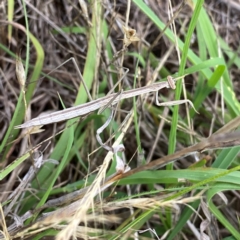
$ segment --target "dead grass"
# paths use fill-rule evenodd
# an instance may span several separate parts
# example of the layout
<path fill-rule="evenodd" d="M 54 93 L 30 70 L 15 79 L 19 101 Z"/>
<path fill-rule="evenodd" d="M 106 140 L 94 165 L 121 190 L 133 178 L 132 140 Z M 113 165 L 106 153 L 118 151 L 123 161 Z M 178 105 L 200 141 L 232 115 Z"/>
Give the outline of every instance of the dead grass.
<path fill-rule="evenodd" d="M 195 14 L 190 0 L 185 5 L 178 1 L 171 1 L 173 17 L 168 7 L 170 2 L 150 0 L 144 11 L 138 2 L 117 1 L 92 1 L 85 6 L 83 1 L 26 2 L 27 17 L 22 3 L 14 1 L 13 18 L 8 14 L 7 9 L 11 12 L 11 0 L 6 6 L 0 3 L 0 99 L 1 179 L 1 239 L 81 239 L 152 239 L 157 237 L 150 230 L 140 234 L 138 230 L 154 229 L 160 240 L 163 236 L 169 239 L 201 239 L 206 236 L 212 239 L 223 239 L 228 236 L 238 238 L 239 173 L 238 165 L 239 133 L 230 133 L 239 127 L 239 87 L 238 79 L 240 64 L 238 57 L 240 4 L 235 1 L 206 1 L 203 7 L 210 18 L 214 35 L 206 24 L 205 28 L 198 24 L 191 38 L 190 48 L 192 53 L 173 43 L 167 32 L 160 31 L 156 21 L 161 21 L 171 28 L 175 24 L 175 36 L 185 43 L 190 24 Z M 96 138 L 96 132 L 106 121 L 110 114 L 109 108 L 99 114 L 95 112 L 79 119 L 44 126 L 45 131 L 30 135 L 26 130 L 17 130 L 12 127 L 42 114 L 81 104 L 89 100 L 77 71 L 72 61 L 63 62 L 73 57 L 94 100 L 110 93 L 144 86 L 169 76 L 181 76 L 186 73 L 183 86 L 187 98 L 193 102 L 199 114 L 195 113 L 185 105 L 181 105 L 175 122 L 174 108 L 157 107 L 154 102 L 155 95 L 151 94 L 125 100 L 118 104 L 114 118 L 100 137 L 112 148 L 122 143 L 125 147 L 125 153 L 107 151 L 100 146 Z M 26 79 L 25 88 L 21 88 L 15 73 L 15 58 L 20 49 L 25 69 Z M 172 101 L 178 93 L 184 98 L 177 82 L 177 90 L 161 89 L 161 101 Z M 116 165 L 117 154 L 132 170 Z M 127 68 L 128 73 L 113 91 L 112 89 Z M 188 57 L 183 71 L 180 75 L 184 53 Z M 225 66 L 224 72 L 217 74 L 217 66 Z M 36 39 L 30 37 L 29 42 L 26 34 L 28 26 L 30 32 Z M 197 143 L 197 148 L 187 148 Z M 215 42 L 209 39 L 217 35 Z M 174 127 L 178 131 L 174 138 Z M 214 135 L 222 127 L 222 132 Z M 162 166 L 172 161 L 172 165 Z M 194 52 L 199 59 L 192 57 Z M 162 169 L 152 171 L 153 167 Z M 236 148 L 222 149 L 227 146 Z M 25 105 L 30 103 L 27 111 Z M 146 9 L 152 10 L 151 14 Z"/>

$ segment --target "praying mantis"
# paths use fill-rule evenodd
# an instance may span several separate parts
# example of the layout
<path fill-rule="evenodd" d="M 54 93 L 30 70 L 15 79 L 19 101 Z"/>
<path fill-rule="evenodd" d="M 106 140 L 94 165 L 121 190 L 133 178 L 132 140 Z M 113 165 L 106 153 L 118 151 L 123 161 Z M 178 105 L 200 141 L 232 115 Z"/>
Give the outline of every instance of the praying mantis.
<path fill-rule="evenodd" d="M 103 107 L 108 105 L 110 101 L 112 106 L 117 103 L 121 100 L 134 97 L 140 95 L 152 92 L 156 92 L 156 104 L 159 106 L 168 106 L 180 104 L 188 102 L 194 109 L 194 107 L 190 100 L 184 99 L 186 100 L 173 101 L 165 103 L 159 103 L 158 98 L 158 92 L 160 89 L 167 88 L 175 89 L 176 87 L 175 83 L 180 77 L 175 79 L 168 75 L 167 80 L 168 81 L 155 83 L 150 85 L 122 92 L 121 94 L 115 93 L 106 96 L 89 102 L 81 105 L 72 107 L 42 116 L 35 118 L 15 127 L 15 129 L 23 128 L 27 128 L 49 124 L 63 121 L 88 114 Z"/>

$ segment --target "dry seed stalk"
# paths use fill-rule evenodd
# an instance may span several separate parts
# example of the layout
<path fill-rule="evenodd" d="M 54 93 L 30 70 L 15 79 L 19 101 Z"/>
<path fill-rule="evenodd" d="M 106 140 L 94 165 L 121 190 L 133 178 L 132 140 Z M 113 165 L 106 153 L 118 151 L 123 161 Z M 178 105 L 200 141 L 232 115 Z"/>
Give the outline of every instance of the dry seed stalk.
<path fill-rule="evenodd" d="M 21 60 L 20 53 L 19 53 L 17 54 L 16 55 L 16 75 L 19 83 L 21 87 L 21 89 L 23 96 L 25 108 L 25 111 L 27 111 L 27 104 L 25 96 L 26 92 L 25 91 L 25 84 L 26 80 L 25 71 Z"/>

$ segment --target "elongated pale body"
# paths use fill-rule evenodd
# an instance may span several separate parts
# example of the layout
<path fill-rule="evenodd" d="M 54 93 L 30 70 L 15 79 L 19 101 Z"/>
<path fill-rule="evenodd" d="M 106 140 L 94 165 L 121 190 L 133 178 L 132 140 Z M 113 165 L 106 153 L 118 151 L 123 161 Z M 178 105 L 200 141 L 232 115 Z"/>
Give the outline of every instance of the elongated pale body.
<path fill-rule="evenodd" d="M 116 104 L 117 103 L 121 100 L 148 93 L 153 92 L 155 92 L 163 88 L 170 88 L 172 84 L 170 86 L 169 81 L 165 81 L 167 82 L 160 82 L 152 84 L 151 85 L 138 88 L 126 91 L 121 93 L 122 94 L 114 93 L 106 96 L 83 104 L 62 110 L 58 111 L 35 118 L 32 119 L 22 124 L 15 127 L 17 129 L 21 128 L 25 128 L 53 123 L 64 121 L 73 118 L 85 115 L 92 112 L 105 106 L 110 102 L 112 101 L 112 105 Z M 176 79 L 171 79 L 171 81 L 175 83 Z"/>

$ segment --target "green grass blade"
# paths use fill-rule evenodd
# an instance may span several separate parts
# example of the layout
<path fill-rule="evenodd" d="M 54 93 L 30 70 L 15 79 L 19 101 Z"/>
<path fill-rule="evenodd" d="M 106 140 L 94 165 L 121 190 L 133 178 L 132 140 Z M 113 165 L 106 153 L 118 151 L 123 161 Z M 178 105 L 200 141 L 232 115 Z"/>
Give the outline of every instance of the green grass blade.
<path fill-rule="evenodd" d="M 225 228 L 229 230 L 229 231 L 236 239 L 240 239 L 240 235 L 239 230 L 235 229 L 234 227 L 226 218 L 220 211 L 213 203 L 214 202 L 210 201 L 208 202 L 208 206 L 212 213 Z"/>
<path fill-rule="evenodd" d="M 193 209 L 197 209 L 200 203 L 200 200 L 197 200 L 192 203 L 188 204 L 189 206 L 190 207 L 185 207 L 179 219 L 180 219 L 175 225 L 173 229 L 167 237 L 167 240 L 171 240 L 175 238 L 181 231 L 182 229 L 186 224 L 186 223 L 190 218 L 193 213 L 194 215 L 194 213 Z"/>
<path fill-rule="evenodd" d="M 6 145 L 7 142 L 11 135 L 11 139 L 15 139 L 19 132 L 19 130 L 14 130 L 13 127 L 22 123 L 23 119 L 24 119 L 25 113 L 24 109 L 25 109 L 22 99 L 22 94 L 20 94 L 16 108 L 8 129 L 0 146 L 0 153 L 2 152 L 4 148 L 5 148 L 3 156 L 1 160 L 5 159 L 5 157 L 7 154 L 12 145 L 13 144 Z M 34 92 L 37 84 L 37 81 L 41 72 L 42 67 L 44 58 L 44 52 L 40 44 L 36 38 L 30 33 L 29 34 L 30 39 L 34 46 L 36 50 L 37 55 L 37 59 L 35 65 L 34 70 L 32 74 L 31 80 L 32 84 L 30 84 L 26 93 L 26 99 L 27 103 L 29 103 Z"/>
<path fill-rule="evenodd" d="M 8 21 L 11 22 L 13 21 L 14 11 L 14 0 L 8 0 Z M 8 24 L 8 39 L 10 40 L 12 37 L 12 25 L 10 24 Z"/>
<path fill-rule="evenodd" d="M 181 77 L 184 73 L 184 71 L 186 63 L 191 40 L 193 32 L 197 23 L 199 14 L 204 2 L 203 0 L 199 0 L 196 5 L 194 9 L 194 11 L 188 30 L 185 40 L 184 47 L 183 46 L 182 56 L 179 69 L 179 74 Z M 174 108 L 172 121 L 170 133 L 169 138 L 169 143 L 168 154 L 170 154 L 174 153 L 176 146 L 176 134 L 177 130 L 178 116 L 179 107 L 177 104 Z M 178 81 L 176 87 L 175 100 L 179 100 L 181 95 L 182 89 L 181 81 Z M 172 168 L 172 165 L 170 165 L 170 168 Z"/>
<path fill-rule="evenodd" d="M 189 25 L 188 31 L 186 35 L 185 42 L 183 48 L 181 60 L 179 70 L 179 74 L 181 77 L 184 73 L 184 71 L 186 64 L 188 53 L 193 32 L 197 23 L 199 14 L 202 7 L 204 1 L 203 0 L 199 0 L 196 5 Z M 179 106 L 177 105 L 174 107 L 172 121 L 169 137 L 168 154 L 171 154 L 175 152 L 176 145 L 177 139 L 177 128 L 178 122 Z M 180 96 L 182 91 L 182 85 L 181 81 L 178 81 L 176 85 L 175 98 L 175 100 L 180 100 Z M 168 224 L 170 226 L 172 225 L 171 222 L 172 217 L 171 216 L 172 214 L 170 210 L 167 214 Z M 173 165 L 172 163 L 166 166 L 167 170 L 173 169 Z"/>
<path fill-rule="evenodd" d="M 199 89 L 199 87 L 195 94 L 193 103 L 195 108 L 198 110 L 199 108 L 206 98 L 213 90 L 215 86 L 218 82 L 222 76 L 224 71 L 225 71 L 225 66 L 223 65 L 219 65 L 214 72 L 212 76 L 207 83 L 208 84 L 201 87 L 203 88 Z M 196 112 L 192 109 L 191 108 L 190 113 L 191 117 L 193 117 L 194 116 Z"/>
<path fill-rule="evenodd" d="M 2 180 L 10 173 L 18 166 L 24 161 L 30 157 L 30 152 L 28 152 L 26 153 L 17 159 L 6 167 L 0 171 L 0 181 Z"/>
<path fill-rule="evenodd" d="M 240 147 L 234 147 L 236 148 L 225 149 L 221 151 L 218 155 L 216 159 L 212 165 L 212 167 L 224 169 L 227 169 L 233 162 L 238 155 L 240 151 Z"/>

